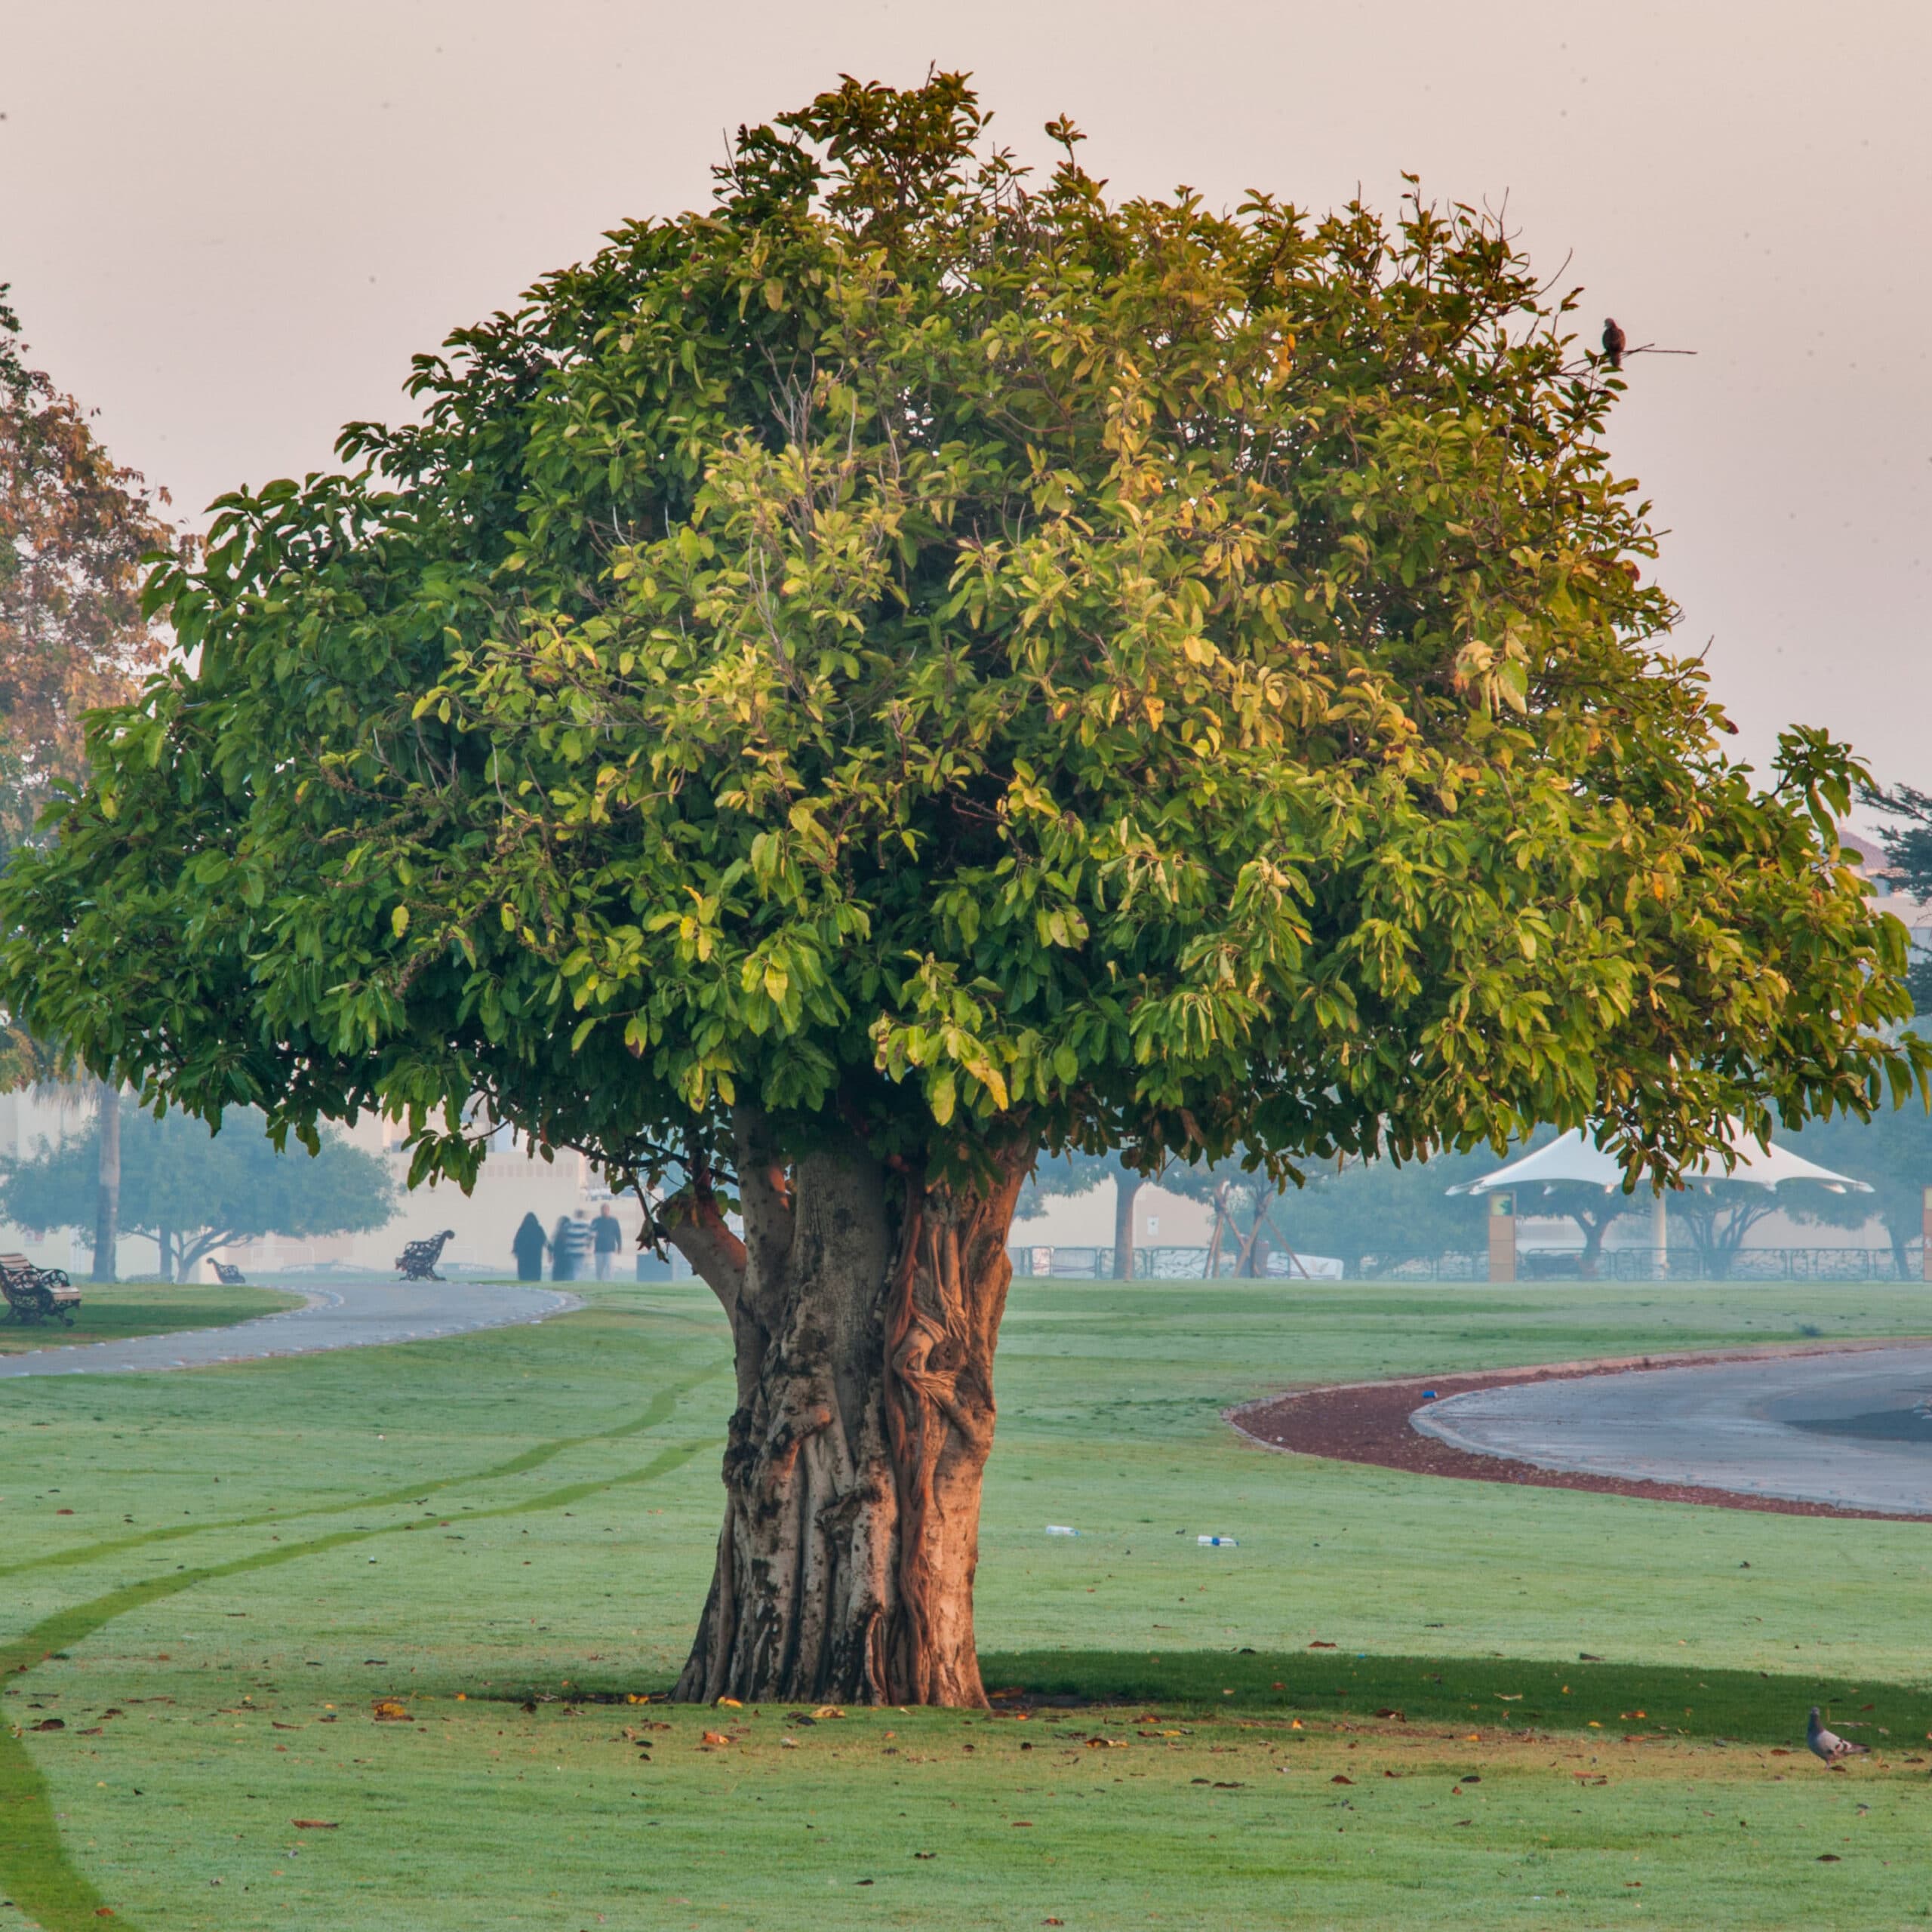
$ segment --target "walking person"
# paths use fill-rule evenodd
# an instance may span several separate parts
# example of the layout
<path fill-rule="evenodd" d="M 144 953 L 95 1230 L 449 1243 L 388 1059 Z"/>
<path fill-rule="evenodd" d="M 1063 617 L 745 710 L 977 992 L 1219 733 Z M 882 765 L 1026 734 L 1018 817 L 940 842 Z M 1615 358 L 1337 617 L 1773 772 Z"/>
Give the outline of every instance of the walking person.
<path fill-rule="evenodd" d="M 560 1216 L 553 1230 L 550 1242 L 552 1261 L 552 1280 L 560 1281 L 577 1279 L 579 1251 L 571 1219 L 568 1214 Z"/>
<path fill-rule="evenodd" d="M 549 1246 L 539 1218 L 532 1212 L 527 1212 L 513 1236 L 512 1244 L 518 1279 L 525 1281 L 542 1281 L 545 1254 Z"/>
<path fill-rule="evenodd" d="M 601 1282 L 610 1279 L 614 1258 L 622 1246 L 622 1229 L 608 1202 L 602 1206 L 592 1229 L 595 1278 Z"/>

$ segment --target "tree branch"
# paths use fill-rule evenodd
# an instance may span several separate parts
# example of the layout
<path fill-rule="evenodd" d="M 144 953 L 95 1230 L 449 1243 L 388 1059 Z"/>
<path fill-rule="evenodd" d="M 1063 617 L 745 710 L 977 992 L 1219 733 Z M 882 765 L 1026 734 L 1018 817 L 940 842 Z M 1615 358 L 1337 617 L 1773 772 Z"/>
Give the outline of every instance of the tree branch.
<path fill-rule="evenodd" d="M 747 1255 L 744 1244 L 730 1230 L 708 1186 L 700 1194 L 694 1186 L 672 1197 L 658 1211 L 656 1219 L 664 1234 L 718 1297 L 728 1316 L 735 1318 L 746 1278 Z"/>

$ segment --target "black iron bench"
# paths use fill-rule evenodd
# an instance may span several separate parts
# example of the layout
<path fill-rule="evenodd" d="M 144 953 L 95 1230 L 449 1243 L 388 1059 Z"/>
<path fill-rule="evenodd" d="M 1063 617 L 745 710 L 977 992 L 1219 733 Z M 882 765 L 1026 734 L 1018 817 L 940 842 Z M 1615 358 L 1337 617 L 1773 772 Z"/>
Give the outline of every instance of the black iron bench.
<path fill-rule="evenodd" d="M 245 1285 L 247 1278 L 243 1270 L 238 1266 L 215 1260 L 212 1264 L 220 1283 L 223 1285 Z"/>
<path fill-rule="evenodd" d="M 445 1244 L 454 1238 L 454 1230 L 445 1230 L 437 1235 L 408 1243 L 395 1263 L 405 1281 L 444 1280 L 436 1271 L 436 1263 Z"/>
<path fill-rule="evenodd" d="M 0 1254 L 0 1291 L 3 1289 L 9 1318 L 26 1324 L 49 1318 L 58 1319 L 70 1327 L 82 1300 L 81 1291 L 72 1287 L 65 1271 L 41 1269 L 20 1254 Z"/>

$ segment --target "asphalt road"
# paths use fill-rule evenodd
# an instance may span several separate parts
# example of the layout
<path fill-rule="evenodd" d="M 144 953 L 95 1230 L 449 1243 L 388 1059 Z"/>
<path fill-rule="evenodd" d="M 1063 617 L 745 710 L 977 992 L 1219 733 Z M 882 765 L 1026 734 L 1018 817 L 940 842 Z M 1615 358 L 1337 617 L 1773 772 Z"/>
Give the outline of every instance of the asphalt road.
<path fill-rule="evenodd" d="M 1932 1347 L 1920 1346 L 1646 1370 L 1484 1389 L 1428 1404 L 1411 1417 L 1414 1428 L 1466 1452 L 1518 1460 L 1543 1469 L 1704 1487 L 1884 1512 L 1932 1514 Z"/>
<path fill-rule="evenodd" d="M 53 1346 L 19 1355 L 0 1355 L 0 1377 L 169 1370 L 432 1338 L 491 1327 L 534 1322 L 582 1305 L 576 1297 L 554 1289 L 463 1281 L 401 1282 L 344 1282 L 310 1291 L 307 1306 L 217 1328 L 174 1332 L 125 1340 Z"/>

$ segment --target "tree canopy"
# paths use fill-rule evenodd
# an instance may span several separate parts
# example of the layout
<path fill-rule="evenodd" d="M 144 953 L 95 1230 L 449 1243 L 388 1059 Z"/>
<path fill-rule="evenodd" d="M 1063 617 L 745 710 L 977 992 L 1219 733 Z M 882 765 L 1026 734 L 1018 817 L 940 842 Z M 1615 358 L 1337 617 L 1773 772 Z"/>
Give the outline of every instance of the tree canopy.
<path fill-rule="evenodd" d="M 373 1230 L 386 1225 L 396 1211 L 395 1189 L 382 1160 L 332 1134 L 325 1135 L 319 1153 L 278 1152 L 268 1140 L 261 1115 L 251 1109 L 232 1112 L 219 1134 L 178 1112 L 157 1120 L 137 1110 L 131 1099 L 123 1105 L 120 1218 L 122 1229 L 157 1241 L 163 1276 L 183 1278 L 206 1254 L 234 1241 L 270 1233 L 297 1238 Z M 0 1218 L 29 1228 L 91 1227 L 95 1217 L 98 1124 L 0 1170 Z"/>
<path fill-rule="evenodd" d="M 1856 774 L 1842 746 L 1795 733 L 1768 791 L 1719 749 L 1724 721 L 1694 663 L 1672 656 L 1644 510 L 1602 441 L 1620 379 L 1575 351 L 1567 315 L 1493 220 L 1414 199 L 1391 222 L 1358 205 L 1318 220 L 1263 193 L 1222 214 L 1190 195 L 1110 203 L 1075 149 L 1037 184 L 996 149 L 963 81 L 901 92 L 849 83 L 774 127 L 743 132 L 712 213 L 640 223 L 416 367 L 420 425 L 346 431 L 347 470 L 224 498 L 204 563 L 165 571 L 151 594 L 188 654 L 95 734 L 87 795 L 54 808 L 55 843 L 8 877 L 5 992 L 89 1057 L 205 1115 L 256 1103 L 278 1133 L 374 1106 L 408 1112 L 422 1174 L 475 1175 L 472 1104 L 629 1174 L 685 1151 L 729 1168 L 731 1104 L 754 1104 L 794 1138 L 835 1116 L 889 1154 L 923 1162 L 990 1138 L 1284 1161 L 1506 1140 L 1537 1120 L 1606 1122 L 1622 1146 L 1666 1171 L 1743 1120 L 1869 1104 L 1923 1063 L 1881 1030 L 1903 1013 L 1903 937 L 1840 866 L 1829 817 Z"/>

